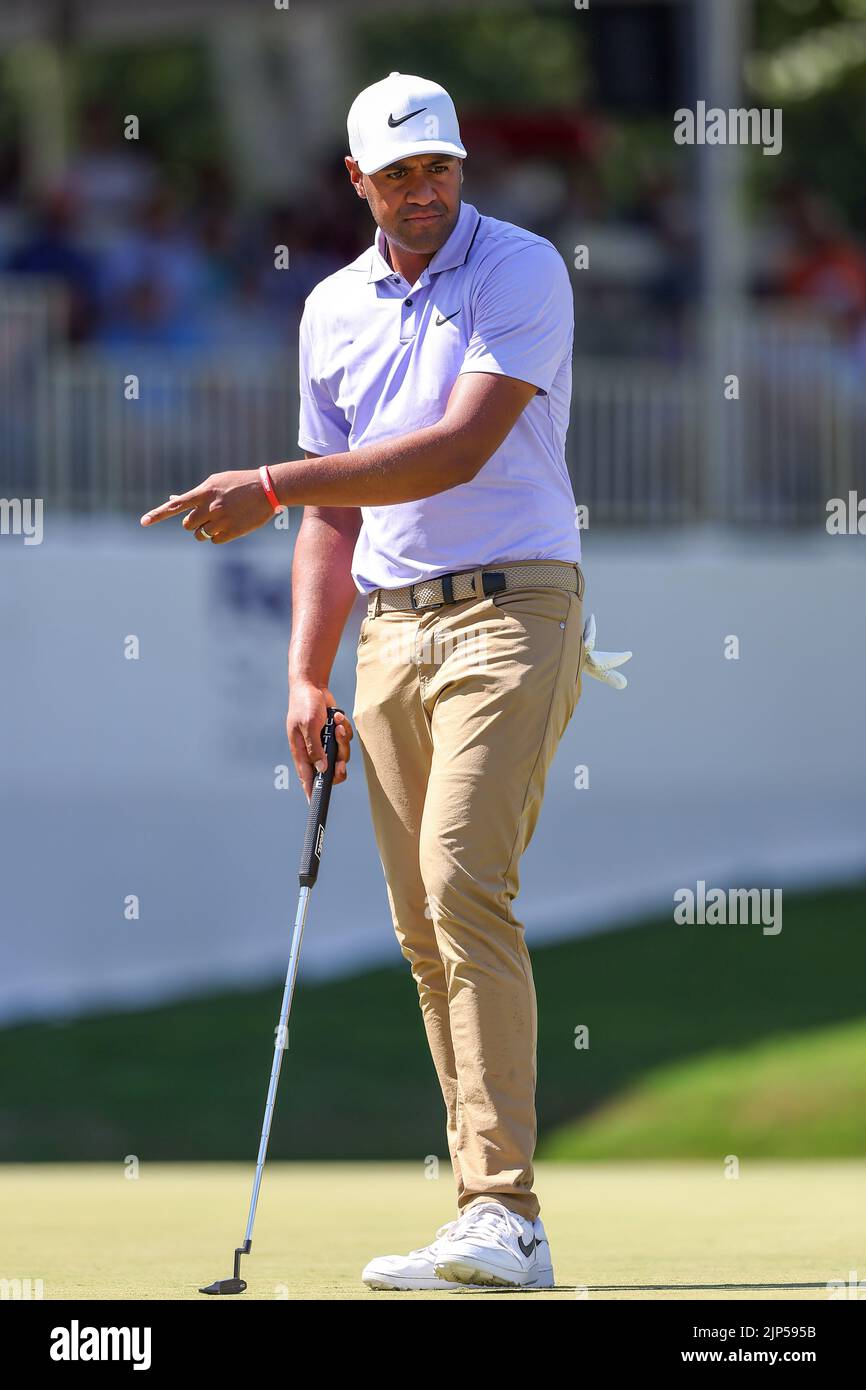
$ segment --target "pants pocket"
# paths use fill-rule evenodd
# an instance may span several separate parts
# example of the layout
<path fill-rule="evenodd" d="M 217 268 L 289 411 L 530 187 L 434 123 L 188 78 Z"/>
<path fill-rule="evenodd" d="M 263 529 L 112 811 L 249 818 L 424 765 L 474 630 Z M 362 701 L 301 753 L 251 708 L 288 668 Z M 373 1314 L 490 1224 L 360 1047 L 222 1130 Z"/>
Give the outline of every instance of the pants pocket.
<path fill-rule="evenodd" d="M 585 648 L 582 633 L 581 633 L 579 649 L 577 677 L 574 689 L 574 702 L 572 708 L 572 714 L 578 703 L 582 694 L 582 674 L 585 657 Z"/>
<path fill-rule="evenodd" d="M 505 612 L 512 611 L 518 616 L 543 618 L 551 621 L 562 622 L 568 620 L 571 598 L 577 599 L 577 595 L 555 587 L 534 587 L 499 591 L 492 596 L 492 601 L 495 607 Z"/>

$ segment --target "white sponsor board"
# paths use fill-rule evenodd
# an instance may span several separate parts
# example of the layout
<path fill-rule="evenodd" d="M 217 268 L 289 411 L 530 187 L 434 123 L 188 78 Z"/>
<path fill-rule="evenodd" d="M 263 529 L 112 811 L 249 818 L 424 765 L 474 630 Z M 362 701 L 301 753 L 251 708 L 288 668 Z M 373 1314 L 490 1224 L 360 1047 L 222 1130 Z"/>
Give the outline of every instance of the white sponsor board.
<path fill-rule="evenodd" d="M 291 764 L 285 735 L 292 537 L 269 529 L 225 547 L 209 547 L 169 528 L 54 518 L 48 513 L 42 545 L 26 548 L 12 535 L 0 540 L 0 714 L 2 718 L 0 1020 L 121 1007 L 276 978 L 285 970 L 308 806 L 291 767 L 287 790 L 275 789 L 275 767 Z M 865 542 L 825 536 L 744 542 L 666 534 L 618 539 L 592 534 L 586 545 L 586 612 L 596 612 L 600 648 L 633 648 L 628 690 L 619 693 L 589 682 L 551 768 L 542 816 L 523 862 L 516 914 L 532 941 L 600 928 L 655 909 L 669 916 L 676 887 L 697 881 L 783 887 L 850 876 L 866 868 L 866 749 L 861 715 L 866 677 Z M 301 967 L 302 980 L 402 960 L 393 933 L 357 744 L 348 782 L 333 791 L 321 870 L 311 901 Z M 351 714 L 360 599 L 331 676 L 335 699 Z M 739 638 L 739 659 L 723 656 L 730 635 Z M 575 787 L 580 766 L 588 769 L 589 788 Z"/>

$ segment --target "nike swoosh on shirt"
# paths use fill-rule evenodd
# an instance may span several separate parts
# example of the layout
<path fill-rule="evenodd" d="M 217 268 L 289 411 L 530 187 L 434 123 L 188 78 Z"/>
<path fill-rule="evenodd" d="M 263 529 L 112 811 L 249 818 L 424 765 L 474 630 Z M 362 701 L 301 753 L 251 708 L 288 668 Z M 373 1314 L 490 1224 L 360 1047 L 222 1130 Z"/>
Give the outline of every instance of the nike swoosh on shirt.
<path fill-rule="evenodd" d="M 435 321 L 436 325 L 439 326 L 452 319 L 460 312 L 460 308 L 447 316 L 443 316 L 440 314 Z"/>
<path fill-rule="evenodd" d="M 419 109 L 399 118 L 395 118 L 389 113 L 388 122 L 389 127 L 396 128 L 414 116 L 420 114 L 428 108 L 419 108 Z"/>

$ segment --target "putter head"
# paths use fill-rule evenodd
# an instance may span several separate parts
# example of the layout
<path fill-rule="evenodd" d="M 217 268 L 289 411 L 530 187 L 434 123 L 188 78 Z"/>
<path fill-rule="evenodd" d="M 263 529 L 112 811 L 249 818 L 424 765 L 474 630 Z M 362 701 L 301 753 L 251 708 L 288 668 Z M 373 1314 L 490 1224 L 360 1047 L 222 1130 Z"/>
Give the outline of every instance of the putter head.
<path fill-rule="evenodd" d="M 242 1294 L 246 1287 L 246 1279 L 217 1279 L 217 1282 L 210 1284 L 206 1284 L 203 1289 L 199 1289 L 199 1294 Z"/>
<path fill-rule="evenodd" d="M 247 1284 L 239 1275 L 241 1256 L 249 1253 L 251 1246 L 251 1240 L 246 1240 L 243 1246 L 236 1248 L 234 1254 L 234 1268 L 232 1277 L 221 1281 L 215 1281 L 212 1285 L 201 1287 L 199 1291 L 206 1294 L 239 1294 L 246 1290 Z"/>

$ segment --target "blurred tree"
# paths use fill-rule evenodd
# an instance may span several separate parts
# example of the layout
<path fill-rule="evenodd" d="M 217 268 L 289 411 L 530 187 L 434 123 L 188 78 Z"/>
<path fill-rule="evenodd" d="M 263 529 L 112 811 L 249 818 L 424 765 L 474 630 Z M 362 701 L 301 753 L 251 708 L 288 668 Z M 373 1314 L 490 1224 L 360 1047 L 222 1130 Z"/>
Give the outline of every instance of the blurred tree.
<path fill-rule="evenodd" d="M 479 10 L 436 11 L 434 18 L 426 8 L 400 17 L 397 24 L 392 13 L 367 16 L 358 22 L 355 72 L 359 87 L 376 81 L 393 70 L 427 76 L 447 87 L 459 108 L 512 107 L 519 102 L 520 109 L 557 108 L 571 109 L 586 104 L 590 80 L 581 28 L 588 18 L 569 9 L 520 5 Z"/>
<path fill-rule="evenodd" d="M 195 168 L 212 161 L 215 146 L 222 147 L 218 106 L 213 97 L 206 45 L 196 41 L 183 43 L 169 41 L 125 46 L 79 48 L 73 56 L 72 65 L 79 109 L 97 102 L 116 116 L 118 131 L 126 114 L 135 114 L 140 120 L 140 145 L 157 159 L 173 183 L 183 192 Z"/>
<path fill-rule="evenodd" d="M 866 159 L 866 0 L 756 0 L 752 23 L 752 47 L 745 64 L 746 97 L 752 103 L 783 108 L 784 142 L 780 157 L 770 160 L 753 151 L 749 159 L 753 197 L 773 195 L 793 180 L 827 197 L 844 212 L 847 222 L 861 230 L 866 226 L 863 170 Z"/>

